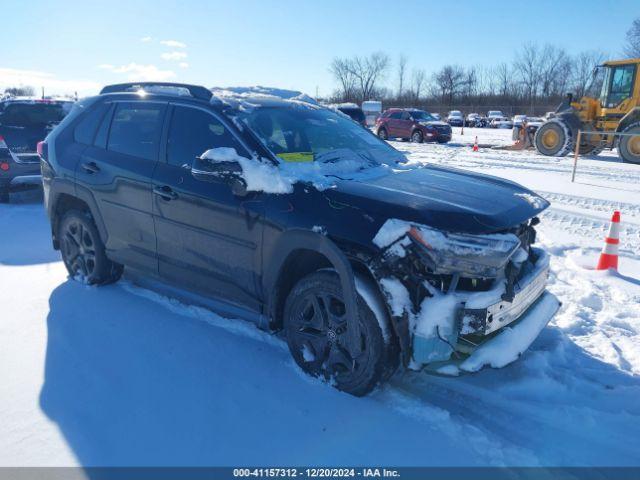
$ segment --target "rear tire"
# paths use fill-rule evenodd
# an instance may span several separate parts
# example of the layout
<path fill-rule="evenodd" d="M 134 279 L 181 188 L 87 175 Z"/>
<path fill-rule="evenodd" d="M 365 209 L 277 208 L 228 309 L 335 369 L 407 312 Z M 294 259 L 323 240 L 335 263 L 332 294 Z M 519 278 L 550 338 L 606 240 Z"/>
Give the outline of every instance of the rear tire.
<path fill-rule="evenodd" d="M 534 144 L 537 151 L 543 155 L 550 156 L 565 156 L 573 150 L 573 143 L 572 132 L 568 125 L 559 119 L 555 118 L 545 123 L 537 129 L 534 140 Z"/>
<path fill-rule="evenodd" d="M 86 284 L 101 285 L 112 283 L 116 281 L 122 276 L 123 266 L 108 259 L 106 255 L 105 248 L 90 213 L 77 210 L 70 210 L 65 213 L 60 222 L 57 235 L 60 240 L 60 248 L 63 260 L 71 278 Z"/>
<path fill-rule="evenodd" d="M 305 277 L 292 289 L 285 303 L 284 316 L 284 328 L 289 349 L 295 361 L 301 369 L 311 376 L 320 377 L 332 382 L 336 388 L 356 396 L 366 395 L 380 382 L 389 378 L 397 367 L 398 362 L 392 360 L 393 342 L 386 344 L 378 321 L 368 305 L 358 293 L 357 300 L 358 319 L 360 330 L 362 351 L 354 360 L 345 347 L 349 327 L 354 319 L 347 318 L 340 280 L 337 274 L 331 271 L 318 271 Z"/>
<path fill-rule="evenodd" d="M 624 129 L 622 133 L 630 133 L 635 135 L 633 136 L 622 136 L 618 144 L 618 152 L 623 161 L 629 163 L 640 164 L 640 122 L 631 125 Z"/>

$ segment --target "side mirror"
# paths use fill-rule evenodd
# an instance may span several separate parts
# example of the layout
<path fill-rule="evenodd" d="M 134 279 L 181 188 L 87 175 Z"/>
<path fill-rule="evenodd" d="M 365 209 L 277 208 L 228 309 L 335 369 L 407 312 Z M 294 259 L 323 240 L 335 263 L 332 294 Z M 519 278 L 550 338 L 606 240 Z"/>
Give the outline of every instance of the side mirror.
<path fill-rule="evenodd" d="M 242 170 L 241 166 L 236 158 L 238 154 L 234 155 L 229 154 L 228 149 L 219 149 L 223 152 L 216 152 L 216 150 L 209 150 L 202 155 L 195 158 L 191 166 L 192 175 L 196 178 L 202 180 L 214 180 L 217 178 L 222 180 L 239 177 L 241 176 Z"/>
<path fill-rule="evenodd" d="M 200 156 L 195 158 L 192 164 L 191 169 L 192 176 L 198 180 L 210 182 L 229 182 L 233 193 L 238 196 L 243 196 L 247 195 L 247 187 L 242 175 L 242 168 L 237 158 L 238 156 L 234 149 L 220 148 L 221 149 L 209 150 Z"/>

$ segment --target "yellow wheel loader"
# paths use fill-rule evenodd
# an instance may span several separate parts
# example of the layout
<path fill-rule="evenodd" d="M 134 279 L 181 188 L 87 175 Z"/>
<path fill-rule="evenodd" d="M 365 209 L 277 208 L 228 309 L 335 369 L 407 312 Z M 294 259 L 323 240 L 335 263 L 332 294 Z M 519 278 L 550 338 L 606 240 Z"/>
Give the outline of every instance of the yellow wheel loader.
<path fill-rule="evenodd" d="M 618 148 L 618 152 L 623 161 L 640 164 L 640 59 L 608 61 L 596 68 L 587 94 L 578 101 L 573 101 L 572 95 L 568 94 L 566 99 L 557 109 L 554 117 L 540 126 L 535 134 L 534 145 L 539 153 L 550 156 L 564 156 L 578 148 L 580 154 L 596 154 L 605 148 Z M 578 130 L 585 132 L 599 132 L 595 134 L 581 134 L 580 145 L 576 146 Z M 621 133 L 625 135 L 614 135 L 610 133 Z"/>

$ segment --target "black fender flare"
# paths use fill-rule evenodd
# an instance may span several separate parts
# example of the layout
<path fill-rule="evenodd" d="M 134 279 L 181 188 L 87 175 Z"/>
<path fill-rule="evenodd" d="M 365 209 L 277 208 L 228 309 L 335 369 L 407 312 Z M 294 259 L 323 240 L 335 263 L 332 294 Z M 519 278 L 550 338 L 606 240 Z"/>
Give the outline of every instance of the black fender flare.
<path fill-rule="evenodd" d="M 107 230 L 96 201 L 92 193 L 87 188 L 77 185 L 71 181 L 58 179 L 54 181 L 51 186 L 50 195 L 50 200 L 48 206 L 48 213 L 51 223 L 52 231 L 55 235 L 55 226 L 59 220 L 56 213 L 59 200 L 61 195 L 65 194 L 77 199 L 86 204 L 95 223 L 102 241 L 106 245 L 108 234 Z M 54 236 L 54 246 L 56 240 Z"/>
<path fill-rule="evenodd" d="M 357 318 L 357 296 L 354 272 L 349 260 L 339 247 L 327 236 L 317 233 L 302 229 L 293 229 L 284 232 L 268 256 L 270 260 L 263 276 L 263 291 L 267 293 L 267 316 L 271 321 L 275 320 L 277 305 L 277 289 L 275 288 L 280 277 L 283 273 L 282 270 L 289 255 L 296 250 L 312 250 L 326 257 L 338 274 L 341 282 L 348 318 Z"/>

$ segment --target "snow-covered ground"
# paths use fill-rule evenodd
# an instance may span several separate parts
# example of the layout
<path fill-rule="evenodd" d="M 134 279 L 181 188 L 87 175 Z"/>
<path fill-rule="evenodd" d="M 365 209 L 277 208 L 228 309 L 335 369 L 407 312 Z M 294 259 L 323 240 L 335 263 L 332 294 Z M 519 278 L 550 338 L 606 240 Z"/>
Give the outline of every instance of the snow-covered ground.
<path fill-rule="evenodd" d="M 470 146 L 476 134 L 480 144 L 510 144 L 510 130 L 467 129 L 462 137 L 457 129 L 450 145 L 392 143 L 414 162 L 432 162 L 509 178 L 536 190 L 553 203 L 541 219 L 539 244 L 552 254 L 550 289 L 563 303 L 560 313 L 521 359 L 507 367 L 452 379 L 410 372 L 400 375 L 367 398 L 353 398 L 300 373 L 281 341 L 242 322 L 225 320 L 206 310 L 188 306 L 123 281 L 104 288 L 87 287 L 69 280 L 57 253 L 51 247 L 47 221 L 37 194 L 14 195 L 16 203 L 0 207 L 0 465 L 338 465 L 640 465 L 640 256 L 640 166 L 621 164 L 611 152 L 594 159 L 580 159 L 576 183 L 570 183 L 572 159 L 540 157 L 531 152 L 511 152 L 483 148 L 473 153 Z M 592 272 L 612 211 L 617 207 L 622 213 L 620 274 Z"/>

